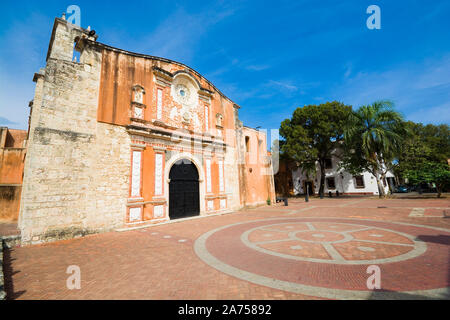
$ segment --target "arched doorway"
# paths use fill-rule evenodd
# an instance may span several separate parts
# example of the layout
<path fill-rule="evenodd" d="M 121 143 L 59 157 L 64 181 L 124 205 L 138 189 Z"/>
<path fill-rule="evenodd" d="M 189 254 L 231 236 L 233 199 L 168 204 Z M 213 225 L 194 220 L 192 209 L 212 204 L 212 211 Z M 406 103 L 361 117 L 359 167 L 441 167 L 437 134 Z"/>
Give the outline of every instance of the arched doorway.
<path fill-rule="evenodd" d="M 174 163 L 174 164 L 170 170 L 169 177 L 170 181 L 169 186 L 169 215 L 170 219 L 176 219 L 199 215 L 200 211 L 199 192 L 199 175 L 196 166 L 190 161 L 186 159 L 181 159 Z"/>

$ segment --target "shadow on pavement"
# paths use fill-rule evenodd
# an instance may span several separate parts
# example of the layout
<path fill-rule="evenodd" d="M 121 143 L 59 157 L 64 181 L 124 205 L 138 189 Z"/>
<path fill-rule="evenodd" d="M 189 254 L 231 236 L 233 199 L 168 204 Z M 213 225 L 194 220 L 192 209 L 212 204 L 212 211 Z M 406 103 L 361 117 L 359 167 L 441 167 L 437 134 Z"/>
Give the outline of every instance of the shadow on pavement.
<path fill-rule="evenodd" d="M 369 298 L 369 299 L 380 300 L 450 300 L 450 289 L 447 287 L 447 293 L 443 292 L 435 297 L 421 295 L 417 294 L 401 292 L 386 290 L 373 291 Z M 431 236 L 427 235 L 419 235 L 415 239 L 428 243 L 434 243 L 446 246 L 450 246 L 450 240 L 450 236 L 444 235 Z M 450 247 L 449 248 L 448 262 L 446 267 L 448 271 L 447 282 L 448 287 L 450 283 Z"/>
<path fill-rule="evenodd" d="M 446 235 L 431 236 L 427 235 L 420 235 L 416 237 L 416 240 L 418 240 L 429 243 L 435 243 L 450 246 L 450 241 L 450 236 Z M 450 247 L 449 246 L 449 251 L 450 249 Z"/>
<path fill-rule="evenodd" d="M 4 257 L 3 261 L 4 263 L 3 269 L 4 273 L 4 285 L 6 293 L 6 299 L 9 300 L 14 300 L 22 295 L 27 291 L 21 291 L 15 292 L 14 289 L 13 280 L 12 280 L 14 275 L 20 272 L 21 271 L 13 271 L 12 267 L 12 263 L 15 259 L 11 258 L 11 249 L 4 248 L 6 249 L 3 251 Z"/>

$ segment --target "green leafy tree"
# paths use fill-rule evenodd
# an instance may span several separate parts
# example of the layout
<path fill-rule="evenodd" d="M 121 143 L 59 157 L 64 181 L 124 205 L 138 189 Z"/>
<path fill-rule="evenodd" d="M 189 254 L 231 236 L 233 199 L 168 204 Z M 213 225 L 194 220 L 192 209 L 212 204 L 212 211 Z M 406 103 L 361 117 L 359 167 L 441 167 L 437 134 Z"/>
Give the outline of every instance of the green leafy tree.
<path fill-rule="evenodd" d="M 405 123 L 408 135 L 403 144 L 398 160 L 397 173 L 402 175 L 405 170 L 416 168 L 419 165 L 427 161 L 441 163 L 447 163 L 447 160 L 450 159 L 450 130 L 449 126 L 444 124 L 436 126 L 430 124 L 425 126 L 420 123 L 416 123 L 409 121 Z"/>
<path fill-rule="evenodd" d="M 393 168 L 393 161 L 398 155 L 401 149 L 401 145 L 406 134 L 403 118 L 400 113 L 396 112 L 393 108 L 393 103 L 389 101 L 377 101 L 370 105 L 362 106 L 351 114 L 345 130 L 345 141 L 343 145 L 343 153 L 340 166 L 346 170 L 353 174 L 359 174 L 364 171 L 370 172 L 376 179 L 380 198 L 385 196 L 384 188 L 381 181 L 386 177 L 386 173 Z"/>
<path fill-rule="evenodd" d="M 344 135 L 344 128 L 348 118 L 351 113 L 352 107 L 339 102 L 334 101 L 318 105 L 309 105 L 297 108 L 293 113 L 292 118 L 284 120 L 281 124 L 280 134 L 284 139 L 281 149 L 291 158 L 299 164 L 299 166 L 309 172 L 313 169 L 314 171 L 318 162 L 320 173 L 320 182 L 319 193 L 322 197 L 324 192 L 325 172 L 325 160 L 331 158 L 333 152 L 342 142 Z"/>
<path fill-rule="evenodd" d="M 429 124 L 424 126 L 420 123 L 415 125 L 416 126 L 420 139 L 430 148 L 431 152 L 430 156 L 431 156 L 432 161 L 447 163 L 447 161 L 450 157 L 450 129 L 447 124 L 435 125 Z"/>
<path fill-rule="evenodd" d="M 407 122 L 406 126 L 409 133 L 402 146 L 401 152 L 398 158 L 398 162 L 395 167 L 395 174 L 403 178 L 407 178 L 410 184 L 435 183 L 438 193 L 439 198 L 441 194 L 449 185 L 448 176 L 450 175 L 447 161 L 450 157 L 450 133 L 449 126 L 444 124 L 436 126 L 430 124 L 425 126 L 420 123 Z"/>
<path fill-rule="evenodd" d="M 407 177 L 411 183 L 415 184 L 426 183 L 434 183 L 438 194 L 437 197 L 439 198 L 444 190 L 449 187 L 450 183 L 450 169 L 449 165 L 444 163 L 432 162 L 426 161 L 416 168 L 411 170 L 405 170 L 405 177 Z"/>

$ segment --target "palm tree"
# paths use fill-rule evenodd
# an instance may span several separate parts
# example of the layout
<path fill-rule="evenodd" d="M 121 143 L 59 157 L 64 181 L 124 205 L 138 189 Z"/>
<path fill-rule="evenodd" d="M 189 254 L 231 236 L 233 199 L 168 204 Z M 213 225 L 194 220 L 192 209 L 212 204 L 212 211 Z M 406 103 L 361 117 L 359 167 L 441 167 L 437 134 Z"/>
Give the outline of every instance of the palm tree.
<path fill-rule="evenodd" d="M 362 106 L 350 115 L 348 125 L 345 131 L 345 140 L 350 142 L 350 145 L 355 146 L 359 152 L 353 157 L 360 157 L 364 168 L 369 170 L 375 176 L 377 183 L 380 197 L 384 197 L 385 193 L 382 185 L 381 180 L 385 178 L 386 172 L 390 169 L 392 162 L 399 153 L 405 132 L 404 125 L 404 121 L 402 115 L 394 110 L 394 106 L 392 102 L 384 100 L 375 102 L 370 105 Z"/>

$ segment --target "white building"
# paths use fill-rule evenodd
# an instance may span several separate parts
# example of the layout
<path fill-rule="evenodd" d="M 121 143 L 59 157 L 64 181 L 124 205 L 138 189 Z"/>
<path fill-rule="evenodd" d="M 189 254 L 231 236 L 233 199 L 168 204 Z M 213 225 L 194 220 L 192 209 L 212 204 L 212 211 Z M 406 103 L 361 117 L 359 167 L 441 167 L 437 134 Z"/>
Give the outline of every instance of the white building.
<path fill-rule="evenodd" d="M 326 163 L 324 191 L 325 196 L 331 191 L 334 195 L 337 191 L 341 194 L 379 195 L 376 179 L 370 172 L 364 172 L 360 175 L 354 176 L 338 167 L 339 159 L 333 156 L 331 159 L 327 159 Z M 320 167 L 318 163 L 316 165 L 316 174 L 308 175 L 302 171 L 302 167 L 292 171 L 293 190 L 296 195 L 305 193 L 307 187 L 310 194 L 316 194 L 319 192 L 320 182 Z M 394 175 L 389 171 L 386 176 L 386 181 L 382 181 L 385 189 L 385 194 L 389 193 L 389 183 L 393 188 L 396 184 Z"/>

